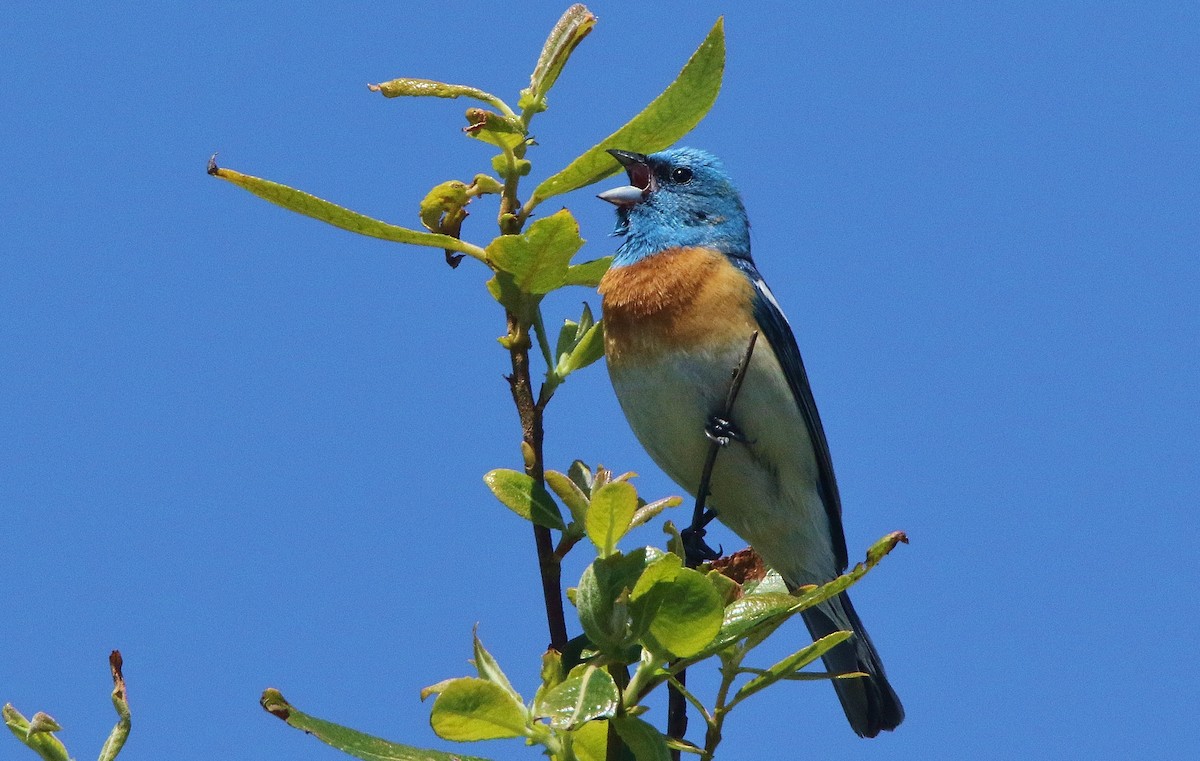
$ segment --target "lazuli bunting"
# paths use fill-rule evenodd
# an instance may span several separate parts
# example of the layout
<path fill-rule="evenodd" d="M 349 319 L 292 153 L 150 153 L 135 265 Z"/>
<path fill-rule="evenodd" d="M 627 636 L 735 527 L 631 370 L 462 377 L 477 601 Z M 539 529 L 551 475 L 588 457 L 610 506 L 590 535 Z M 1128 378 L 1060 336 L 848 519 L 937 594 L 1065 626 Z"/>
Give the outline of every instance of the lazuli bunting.
<path fill-rule="evenodd" d="M 607 363 L 613 387 L 631 427 L 653 460 L 682 488 L 696 494 L 709 445 L 705 435 L 724 408 L 731 372 L 741 361 L 753 331 L 760 334 L 728 425 L 737 433 L 717 458 L 710 484 L 711 505 L 720 520 L 750 544 L 793 587 L 830 581 L 846 569 L 848 560 L 841 519 L 841 506 L 827 442 L 792 329 L 751 258 L 748 219 L 739 194 L 717 158 L 698 149 L 676 148 L 647 156 L 619 150 L 609 151 L 627 170 L 630 184 L 601 193 L 599 198 L 617 205 L 617 233 L 625 238 L 601 284 Z M 846 593 L 802 614 L 814 639 L 845 629 L 855 634 L 823 657 L 830 673 L 864 672 L 869 676 L 832 681 L 853 731 L 866 738 L 896 727 L 903 720 L 903 707 L 886 678 L 883 665 Z"/>

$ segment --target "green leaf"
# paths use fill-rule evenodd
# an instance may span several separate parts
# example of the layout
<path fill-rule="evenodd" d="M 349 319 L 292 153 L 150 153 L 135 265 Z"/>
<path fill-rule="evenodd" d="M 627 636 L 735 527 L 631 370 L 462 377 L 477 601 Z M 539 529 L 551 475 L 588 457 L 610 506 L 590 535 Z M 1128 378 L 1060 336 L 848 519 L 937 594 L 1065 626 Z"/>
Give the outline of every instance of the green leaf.
<path fill-rule="evenodd" d="M 522 703 L 514 699 L 505 689 L 494 683 L 483 679 L 466 677 L 450 681 L 438 696 L 431 709 L 430 723 L 435 733 L 443 739 L 461 742 L 518 737 L 528 734 L 528 711 Z"/>
<path fill-rule="evenodd" d="M 260 702 L 264 709 L 293 727 L 312 735 L 323 742 L 351 756 L 368 761 L 489 761 L 485 758 L 425 749 L 395 743 L 307 715 L 289 704 L 276 689 L 268 689 L 263 694 Z"/>
<path fill-rule="evenodd" d="M 835 679 L 858 678 L 865 676 L 870 676 L 865 672 L 852 672 L 841 674 L 833 674 L 825 672 L 795 672 L 781 677 L 782 681 L 812 682 L 821 681 L 827 682 Z M 759 669 L 743 667 L 739 671 L 748 674 L 761 674 L 766 673 L 766 669 Z"/>
<path fill-rule="evenodd" d="M 555 346 L 554 357 L 560 358 L 569 353 L 578 339 L 579 335 L 579 325 L 574 321 L 567 319 L 561 329 Z"/>
<path fill-rule="evenodd" d="M 596 718 L 613 716 L 619 704 L 619 694 L 614 681 L 607 671 L 592 664 L 583 664 L 573 668 L 564 681 L 546 692 L 534 707 L 535 717 L 550 719 L 551 726 L 560 729 L 570 729 Z"/>
<path fill-rule="evenodd" d="M 419 694 L 420 700 L 423 702 L 432 695 L 437 695 L 444 691 L 457 677 L 445 679 L 432 685 L 423 688 Z"/>
<path fill-rule="evenodd" d="M 471 188 L 471 193 L 475 196 L 489 194 L 501 194 L 503 191 L 503 184 L 491 176 L 481 173 L 474 176 Z"/>
<path fill-rule="evenodd" d="M 740 640 L 758 626 L 767 624 L 786 616 L 794 605 L 796 599 L 786 594 L 762 594 L 744 597 L 725 607 L 723 622 L 719 633 L 703 652 L 707 654 L 714 653 Z"/>
<path fill-rule="evenodd" d="M 391 241 L 451 250 L 466 254 L 485 262 L 488 256 L 484 249 L 451 236 L 418 231 L 400 227 L 357 213 L 312 195 L 281 184 L 237 172 L 233 170 L 217 167 L 214 156 L 209 165 L 208 173 L 231 183 L 284 208 L 346 230 L 367 236 Z"/>
<path fill-rule="evenodd" d="M 644 524 L 658 515 L 665 509 L 681 505 L 683 501 L 681 497 L 677 496 L 670 496 L 639 506 L 631 522 L 632 527 L 636 527 Z"/>
<path fill-rule="evenodd" d="M 581 460 L 575 460 L 568 469 L 567 474 L 570 479 L 579 487 L 582 492 L 590 501 L 594 483 L 594 476 L 589 466 Z"/>
<path fill-rule="evenodd" d="M 583 4 L 576 4 L 569 7 L 551 31 L 545 42 L 534 71 L 531 76 L 529 88 L 521 91 L 521 98 L 518 105 L 523 110 L 541 111 L 545 109 L 545 96 L 554 84 L 571 53 L 596 24 L 596 18 Z"/>
<path fill-rule="evenodd" d="M 723 620 L 723 598 L 701 572 L 682 567 L 682 560 L 674 554 L 666 554 L 648 566 L 633 589 L 630 599 L 635 631 L 644 632 L 641 639 L 653 651 L 677 657 L 689 657 L 703 650 L 720 631 Z"/>
<path fill-rule="evenodd" d="M 568 354 L 560 358 L 556 367 L 556 371 L 560 377 L 564 378 L 571 373 L 589 366 L 604 356 L 604 342 L 603 323 L 597 323 L 588 328 Z"/>
<path fill-rule="evenodd" d="M 630 483 L 615 482 L 599 487 L 592 495 L 586 518 L 585 527 L 588 536 L 598 549 L 602 558 L 614 554 L 618 542 L 629 529 L 633 517 L 637 509 L 637 491 Z"/>
<path fill-rule="evenodd" d="M 637 761 L 670 761 L 670 751 L 667 745 L 665 737 L 653 726 L 638 717 L 622 716 L 612 720 L 618 734 Z"/>
<path fill-rule="evenodd" d="M 746 595 L 771 593 L 778 594 L 789 594 L 789 590 L 787 585 L 778 572 L 769 569 L 766 576 L 758 580 L 749 580 L 743 585 L 743 590 Z"/>
<path fill-rule="evenodd" d="M 725 607 L 723 625 L 716 638 L 698 655 L 703 656 L 715 653 L 744 638 L 761 639 L 761 635 L 777 627 L 790 616 L 821 603 L 848 589 L 874 567 L 899 543 L 908 543 L 904 532 L 893 532 L 877 542 L 868 550 L 866 562 L 858 564 L 849 572 L 823 585 L 798 592 L 795 596 L 778 592 L 761 592 L 757 590 Z"/>
<path fill-rule="evenodd" d="M 533 478 L 523 473 L 509 469 L 495 469 L 484 475 L 484 481 L 499 501 L 518 515 L 539 525 L 558 530 L 565 530 L 565 525 L 557 505 L 543 487 L 536 483 Z"/>
<path fill-rule="evenodd" d="M 588 498 L 574 481 L 562 473 L 551 470 L 546 470 L 544 476 L 547 484 L 551 489 L 567 507 L 571 514 L 573 520 L 581 526 L 585 524 L 585 519 L 588 507 Z"/>
<path fill-rule="evenodd" d="M 868 549 L 866 561 L 866 571 L 874 567 L 900 543 L 908 544 L 909 540 L 906 534 L 901 531 L 895 531 L 890 533 L 879 540 Z"/>
<path fill-rule="evenodd" d="M 634 641 L 627 601 L 629 595 L 646 566 L 664 554 L 655 548 L 644 547 L 625 555 L 619 553 L 593 561 L 585 570 L 576 590 L 575 601 L 584 632 L 596 647 L 606 653 L 618 653 Z"/>
<path fill-rule="evenodd" d="M 726 605 L 730 604 L 740 598 L 742 591 L 737 583 L 717 570 L 710 570 L 705 575 L 706 579 L 711 583 L 718 594 L 724 600 Z"/>
<path fill-rule="evenodd" d="M 529 325 L 533 323 L 537 308 L 543 297 L 542 295 L 532 295 L 522 290 L 515 280 L 513 275 L 507 272 L 496 272 L 494 276 L 486 282 L 486 287 L 491 295 L 507 310 L 516 315 L 522 324 Z"/>
<path fill-rule="evenodd" d="M 781 660 L 750 680 L 738 690 L 730 706 L 789 676 L 815 661 L 831 649 L 854 635 L 850 631 L 838 631 L 824 637 Z"/>
<path fill-rule="evenodd" d="M 469 97 L 491 105 L 510 115 L 512 111 L 502 100 L 491 94 L 471 86 L 452 84 L 420 78 L 398 78 L 378 84 L 369 84 L 368 88 L 372 91 L 381 93 L 385 97 L 391 98 L 400 97 L 429 97 L 448 98 Z"/>
<path fill-rule="evenodd" d="M 836 596 L 856 583 L 872 569 L 900 543 L 909 543 L 905 533 L 897 531 L 884 536 L 869 548 L 865 562 L 858 564 L 848 572 L 825 584 L 796 595 L 795 609 L 798 611 L 812 607 Z"/>
<path fill-rule="evenodd" d="M 666 148 L 688 133 L 707 113 L 713 104 L 720 89 L 725 59 L 725 46 L 723 19 L 718 19 L 705 39 L 670 85 L 640 113 L 619 129 L 573 161 L 564 169 L 542 182 L 535 190 L 527 205 L 531 209 L 549 198 L 589 185 L 615 173 L 620 167 L 605 150 L 611 148 L 650 153 Z"/>
<path fill-rule="evenodd" d="M 584 240 L 580 237 L 578 224 L 568 210 L 564 209 L 551 216 L 534 222 L 521 235 L 503 235 L 493 240 L 486 249 L 488 262 L 497 269 L 511 274 L 515 285 L 524 292 L 534 294 L 545 294 L 564 285 L 570 259 L 582 247 Z"/>
<path fill-rule="evenodd" d="M 589 305 L 585 302 L 580 320 L 576 322 L 569 320 L 565 320 L 556 343 L 554 368 L 550 375 L 556 385 L 572 373 L 593 363 L 602 357 L 604 352 L 604 338 L 602 324 L 595 321 Z"/>
<path fill-rule="evenodd" d="M 40 733 L 51 733 L 60 731 L 63 729 L 54 718 L 47 713 L 39 711 L 30 719 L 28 731 L 29 735 Z"/>
<path fill-rule="evenodd" d="M 607 761 L 607 736 L 608 720 L 599 719 L 584 724 L 571 732 L 572 738 L 572 749 L 578 761 Z"/>
<path fill-rule="evenodd" d="M 517 702 L 523 702 L 522 698 L 508 679 L 493 656 L 485 648 L 475 632 L 473 635 L 474 662 L 480 677 L 501 687 Z"/>
<path fill-rule="evenodd" d="M 570 266 L 567 273 L 565 285 L 585 286 L 593 288 L 598 286 L 602 277 L 610 268 L 613 257 L 608 256 Z"/>
<path fill-rule="evenodd" d="M 561 361 L 564 355 L 569 355 L 596 323 L 589 304 L 584 302 L 580 320 L 578 322 L 566 319 L 557 339 L 554 355 L 555 361 Z"/>
<path fill-rule="evenodd" d="M 419 215 L 423 225 L 432 232 L 437 233 L 442 230 L 444 218 L 448 217 L 453 218 L 459 214 L 466 215 L 462 211 L 471 198 L 468 192 L 468 186 L 461 181 L 451 180 L 440 184 L 431 189 L 419 205 Z"/>
<path fill-rule="evenodd" d="M 510 150 L 526 141 L 526 133 L 519 119 L 514 116 L 508 117 L 480 108 L 471 108 L 466 111 L 467 126 L 462 130 L 469 136 L 502 149 Z"/>
<path fill-rule="evenodd" d="M 5 704 L 1 712 L 6 725 L 15 736 L 24 744 L 39 755 L 45 761 L 70 761 L 66 747 L 51 733 L 50 726 L 46 720 L 53 721 L 49 716 L 41 712 L 34 715 L 32 721 L 28 720 L 10 704 Z"/>
<path fill-rule="evenodd" d="M 541 682 L 535 694 L 534 701 L 535 706 L 542 700 L 542 696 L 549 690 L 560 684 L 565 678 L 563 663 L 563 655 L 553 648 L 549 648 L 542 655 Z"/>

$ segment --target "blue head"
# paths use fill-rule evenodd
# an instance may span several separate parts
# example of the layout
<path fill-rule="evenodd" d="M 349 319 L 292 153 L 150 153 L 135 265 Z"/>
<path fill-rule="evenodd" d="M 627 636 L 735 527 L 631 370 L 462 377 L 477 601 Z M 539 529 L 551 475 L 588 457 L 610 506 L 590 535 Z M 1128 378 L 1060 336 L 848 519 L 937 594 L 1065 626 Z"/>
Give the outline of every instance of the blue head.
<path fill-rule="evenodd" d="M 750 259 L 749 223 L 740 197 L 719 159 L 702 150 L 682 147 L 647 155 L 617 150 L 608 151 L 625 167 L 631 184 L 600 193 L 599 197 L 618 206 L 618 223 L 615 233 L 627 237 L 615 256 L 614 266 L 627 265 L 664 250 L 677 247 L 705 246 L 729 255 Z"/>

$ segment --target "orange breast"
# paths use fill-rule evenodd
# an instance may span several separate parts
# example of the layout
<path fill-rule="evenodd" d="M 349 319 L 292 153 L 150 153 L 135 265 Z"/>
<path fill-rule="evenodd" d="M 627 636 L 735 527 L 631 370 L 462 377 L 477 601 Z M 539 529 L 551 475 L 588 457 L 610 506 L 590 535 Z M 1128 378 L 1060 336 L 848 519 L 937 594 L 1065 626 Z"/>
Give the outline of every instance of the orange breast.
<path fill-rule="evenodd" d="M 748 279 L 721 254 L 704 248 L 676 248 L 662 252 L 634 264 L 609 270 L 599 284 L 604 318 L 607 361 L 613 366 L 645 362 L 675 351 L 698 350 L 745 341 L 750 332 L 756 329 L 752 309 L 753 288 Z"/>

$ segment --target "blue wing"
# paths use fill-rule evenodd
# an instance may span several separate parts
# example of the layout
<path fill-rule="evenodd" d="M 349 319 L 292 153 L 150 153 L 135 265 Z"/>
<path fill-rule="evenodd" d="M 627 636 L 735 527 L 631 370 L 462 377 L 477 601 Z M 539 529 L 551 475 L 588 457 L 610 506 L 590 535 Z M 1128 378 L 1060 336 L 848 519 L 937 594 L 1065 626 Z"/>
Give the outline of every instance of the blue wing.
<path fill-rule="evenodd" d="M 841 518 L 841 504 L 828 445 L 798 346 L 790 325 L 754 264 L 747 258 L 730 257 L 730 261 L 750 279 L 755 289 L 754 314 L 764 336 L 773 348 L 785 374 L 794 398 L 802 414 L 814 449 L 818 472 L 818 487 L 828 519 L 832 544 L 838 564 L 838 573 L 843 572 L 848 564 L 848 555 Z"/>

